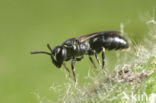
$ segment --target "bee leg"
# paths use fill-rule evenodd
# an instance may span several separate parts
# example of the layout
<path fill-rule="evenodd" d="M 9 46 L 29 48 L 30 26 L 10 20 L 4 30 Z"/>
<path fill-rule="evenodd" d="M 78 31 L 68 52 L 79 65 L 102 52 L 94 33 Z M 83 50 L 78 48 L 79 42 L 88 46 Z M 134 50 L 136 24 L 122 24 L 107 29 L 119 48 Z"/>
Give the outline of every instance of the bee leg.
<path fill-rule="evenodd" d="M 76 77 L 75 70 L 75 66 L 74 68 L 76 61 L 76 59 L 72 59 L 71 64 L 73 74 L 75 83 L 76 81 Z"/>
<path fill-rule="evenodd" d="M 94 54 L 97 61 L 100 66 L 101 66 L 101 63 L 97 55 L 96 51 L 94 51 Z"/>
<path fill-rule="evenodd" d="M 102 47 L 102 69 L 104 69 L 105 63 L 105 49 L 106 48 Z"/>
<path fill-rule="evenodd" d="M 69 74 L 69 77 L 71 77 L 70 74 L 70 72 L 65 63 L 63 63 L 63 65 L 65 69 Z"/>
<path fill-rule="evenodd" d="M 94 61 L 93 60 L 91 56 L 89 56 L 89 59 L 90 61 L 93 65 L 96 72 L 97 74 L 96 68 L 97 68 Z"/>

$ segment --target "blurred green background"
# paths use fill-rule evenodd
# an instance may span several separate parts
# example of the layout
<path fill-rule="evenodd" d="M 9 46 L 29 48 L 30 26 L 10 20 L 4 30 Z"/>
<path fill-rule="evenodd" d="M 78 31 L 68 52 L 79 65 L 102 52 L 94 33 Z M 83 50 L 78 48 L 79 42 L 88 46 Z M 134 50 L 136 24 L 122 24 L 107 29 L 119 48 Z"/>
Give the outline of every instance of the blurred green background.
<path fill-rule="evenodd" d="M 120 23 L 125 23 L 125 31 L 133 35 L 129 36 L 137 43 L 142 39 L 146 31 L 145 25 L 141 22 L 140 17 L 144 12 L 152 11 L 156 6 L 156 0 L 146 0 L 0 0 L 0 103 L 38 103 L 39 101 L 36 97 L 34 93 L 39 93 L 41 97 L 49 99 L 55 101 L 59 98 L 57 93 L 49 90 L 49 87 L 53 84 L 60 85 L 69 81 L 65 79 L 65 75 L 64 70 L 62 67 L 62 71 L 56 68 L 51 62 L 50 58 L 45 55 L 30 55 L 30 51 L 37 50 L 43 50 L 48 51 L 46 44 L 50 43 L 52 47 L 60 44 L 65 40 L 69 38 L 76 37 L 86 34 L 99 31 L 110 30 L 120 30 Z M 87 57 L 76 64 L 76 71 L 80 85 L 88 81 L 83 78 L 88 74 L 88 69 L 92 67 L 89 62 Z M 116 64 L 117 58 L 113 56 L 115 52 L 107 52 L 107 66 L 111 68 Z"/>

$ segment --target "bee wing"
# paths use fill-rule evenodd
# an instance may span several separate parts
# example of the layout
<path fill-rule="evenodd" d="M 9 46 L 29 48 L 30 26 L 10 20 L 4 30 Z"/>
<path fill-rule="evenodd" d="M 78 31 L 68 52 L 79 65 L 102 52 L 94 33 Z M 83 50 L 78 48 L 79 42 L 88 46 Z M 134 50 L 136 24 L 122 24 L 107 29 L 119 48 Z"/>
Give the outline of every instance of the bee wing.
<path fill-rule="evenodd" d="M 100 36 L 106 35 L 110 35 L 114 34 L 119 35 L 120 33 L 120 31 L 105 31 L 101 32 L 98 32 L 90 34 L 84 35 L 76 39 L 80 41 L 78 42 L 83 42 L 95 37 Z"/>

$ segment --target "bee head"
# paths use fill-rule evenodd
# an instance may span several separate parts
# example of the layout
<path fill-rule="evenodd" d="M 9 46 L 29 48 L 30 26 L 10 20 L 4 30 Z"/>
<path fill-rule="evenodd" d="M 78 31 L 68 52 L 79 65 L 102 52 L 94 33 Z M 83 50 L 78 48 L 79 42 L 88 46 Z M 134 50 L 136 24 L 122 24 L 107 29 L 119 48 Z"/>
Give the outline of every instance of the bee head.
<path fill-rule="evenodd" d="M 55 64 L 56 67 L 60 68 L 63 63 L 63 62 L 65 59 L 66 54 L 65 56 L 66 52 L 66 49 L 61 46 L 56 46 L 52 51 L 51 49 L 52 54 L 51 57 L 53 64 Z"/>
<path fill-rule="evenodd" d="M 51 56 L 52 62 L 56 67 L 60 68 L 62 66 L 64 59 L 65 61 L 66 53 L 66 49 L 65 48 L 61 46 L 57 46 L 53 49 L 52 50 L 49 44 L 47 44 L 47 46 L 51 53 L 43 51 L 35 51 L 30 53 L 32 54 L 36 54 L 41 53 L 46 54 Z"/>

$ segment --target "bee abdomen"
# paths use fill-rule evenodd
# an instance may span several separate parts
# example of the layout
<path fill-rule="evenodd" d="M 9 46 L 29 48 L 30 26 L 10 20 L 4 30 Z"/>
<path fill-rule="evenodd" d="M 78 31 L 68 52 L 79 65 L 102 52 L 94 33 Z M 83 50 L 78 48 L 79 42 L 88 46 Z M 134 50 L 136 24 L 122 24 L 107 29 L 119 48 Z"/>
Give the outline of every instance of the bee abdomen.
<path fill-rule="evenodd" d="M 114 50 L 112 49 L 116 50 L 121 49 L 125 49 L 129 47 L 129 45 L 126 39 L 122 37 L 119 35 L 108 35 L 110 36 L 106 35 L 108 36 L 102 36 L 94 38 L 90 40 L 90 44 L 93 49 L 98 50 L 102 48 L 103 47 L 108 50 Z"/>

